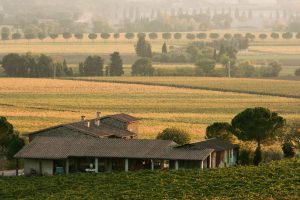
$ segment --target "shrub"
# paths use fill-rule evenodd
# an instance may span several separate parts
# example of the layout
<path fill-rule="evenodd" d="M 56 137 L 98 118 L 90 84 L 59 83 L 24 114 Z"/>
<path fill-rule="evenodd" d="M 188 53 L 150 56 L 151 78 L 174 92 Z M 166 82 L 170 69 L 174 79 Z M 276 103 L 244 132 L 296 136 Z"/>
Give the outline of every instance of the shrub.
<path fill-rule="evenodd" d="M 253 152 L 251 150 L 247 149 L 240 149 L 239 154 L 239 158 L 238 158 L 240 166 L 241 165 L 248 165 L 252 164 L 252 156 Z"/>
<path fill-rule="evenodd" d="M 225 35 L 224 33 L 224 39 L 228 40 L 232 38 L 232 35 L 230 33 L 226 33 Z"/>
<path fill-rule="evenodd" d="M 150 59 L 148 58 L 142 58 L 138 60 L 132 65 L 132 75 L 135 76 L 152 76 L 155 70 L 152 66 L 152 63 Z"/>
<path fill-rule="evenodd" d="M 212 39 L 217 39 L 221 36 L 217 33 L 212 33 L 208 36 Z"/>
<path fill-rule="evenodd" d="M 293 37 L 293 33 L 289 32 L 285 32 L 287 33 L 283 33 L 282 36 L 284 39 L 292 39 Z"/>
<path fill-rule="evenodd" d="M 268 35 L 263 33 L 259 35 L 259 38 L 263 40 L 267 39 L 268 36 L 266 36 Z"/>
<path fill-rule="evenodd" d="M 157 135 L 156 139 L 169 140 L 171 140 L 175 142 L 180 145 L 182 145 L 190 143 L 191 139 L 191 138 L 188 132 L 184 130 L 176 128 L 169 128 L 165 129 L 160 133 Z"/>
<path fill-rule="evenodd" d="M 174 35 L 174 39 L 178 40 L 182 38 L 182 34 L 180 33 L 175 33 Z"/>
<path fill-rule="evenodd" d="M 162 36 L 163 39 L 167 40 L 171 39 L 172 35 L 171 33 L 163 33 Z"/>
<path fill-rule="evenodd" d="M 284 157 L 289 158 L 296 156 L 294 155 L 296 154 L 294 145 L 290 142 L 285 142 L 282 146 L 282 150 L 284 154 Z"/>
<path fill-rule="evenodd" d="M 120 34 L 118 33 L 114 33 L 113 37 L 115 38 L 113 39 L 119 39 L 120 38 Z"/>
<path fill-rule="evenodd" d="M 272 33 L 271 36 L 273 39 L 278 39 L 279 38 L 279 34 L 277 33 Z"/>
<path fill-rule="evenodd" d="M 190 40 L 194 40 L 196 38 L 194 34 L 190 33 L 189 32 L 186 36 L 186 38 Z"/>
<path fill-rule="evenodd" d="M 199 75 L 204 75 L 209 76 L 207 75 L 212 75 L 216 63 L 215 60 L 210 59 L 206 58 L 202 59 L 199 59 L 201 60 L 197 61 L 195 65 L 197 66 L 196 70 L 196 74 Z"/>
<path fill-rule="evenodd" d="M 207 38 L 207 34 L 205 33 L 199 33 L 195 36 L 199 39 L 206 39 Z"/>
<path fill-rule="evenodd" d="M 235 33 L 237 34 L 233 34 L 235 35 L 233 36 L 235 39 L 239 39 L 243 38 L 243 35 L 239 33 Z"/>
<path fill-rule="evenodd" d="M 149 35 L 148 35 L 151 40 L 157 39 L 158 37 L 157 33 L 151 32 L 153 33 L 149 33 Z"/>
<path fill-rule="evenodd" d="M 245 37 L 248 39 L 252 40 L 252 42 L 255 38 L 255 35 L 251 33 L 247 33 Z"/>
<path fill-rule="evenodd" d="M 129 33 L 131 32 L 125 34 L 125 38 L 130 40 L 134 38 L 135 34 L 133 33 Z"/>
<path fill-rule="evenodd" d="M 110 38 L 110 34 L 108 33 L 101 33 L 101 38 L 104 39 L 109 39 Z"/>

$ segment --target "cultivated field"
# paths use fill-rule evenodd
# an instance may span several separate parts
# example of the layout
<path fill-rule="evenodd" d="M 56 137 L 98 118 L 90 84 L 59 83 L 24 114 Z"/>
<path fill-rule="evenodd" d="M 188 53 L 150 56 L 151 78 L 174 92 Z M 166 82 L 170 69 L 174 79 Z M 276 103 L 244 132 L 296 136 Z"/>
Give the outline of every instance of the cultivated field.
<path fill-rule="evenodd" d="M 38 130 L 59 124 L 71 122 L 79 120 L 81 115 L 85 115 L 89 118 L 95 117 L 97 111 L 101 111 L 105 114 L 117 113 L 124 112 L 144 119 L 141 124 L 140 135 L 141 138 L 154 138 L 158 132 L 167 127 L 174 126 L 186 129 L 192 132 L 193 140 L 198 140 L 203 139 L 204 130 L 208 124 L 218 121 L 229 121 L 239 112 L 249 107 L 263 106 L 278 112 L 289 121 L 296 120 L 300 120 L 299 109 L 300 111 L 300 99 L 234 93 L 209 91 L 204 90 L 156 86 L 110 83 L 64 80 L 38 79 L 28 79 L 0 78 L 0 116 L 6 116 L 14 124 L 17 129 L 23 133 Z M 289 88 L 293 91 L 293 86 Z"/>
<path fill-rule="evenodd" d="M 42 177 L 26 177 L 0 178 L 0 194 L 3 199 L 67 199 L 98 199 L 191 199 L 249 199 L 264 200 L 271 199 L 294 200 L 299 199 L 300 190 L 299 186 L 300 172 L 300 159 L 298 158 L 265 164 L 258 167 L 251 166 L 216 169 L 207 171 L 191 170 L 167 171 L 146 171 L 131 173 L 113 173 L 91 174 L 81 174 L 64 176 Z"/>
<path fill-rule="evenodd" d="M 91 81 L 110 82 L 129 83 L 150 85 L 171 86 L 179 87 L 184 88 L 192 88 L 210 90 L 234 92 L 257 94 L 272 95 L 276 96 L 291 97 L 300 98 L 300 81 L 275 80 L 261 79 L 237 78 L 216 78 L 194 77 L 79 77 L 73 79 Z"/>

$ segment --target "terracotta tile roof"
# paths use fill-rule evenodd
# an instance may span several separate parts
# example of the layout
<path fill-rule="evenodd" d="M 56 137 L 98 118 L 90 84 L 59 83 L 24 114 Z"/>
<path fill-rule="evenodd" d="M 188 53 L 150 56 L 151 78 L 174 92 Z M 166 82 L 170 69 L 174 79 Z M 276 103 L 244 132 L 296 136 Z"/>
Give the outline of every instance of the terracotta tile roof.
<path fill-rule="evenodd" d="M 102 118 L 112 118 L 118 120 L 122 122 L 129 123 L 135 122 L 140 120 L 140 118 L 133 117 L 133 116 L 122 113 L 121 114 L 109 115 Z"/>
<path fill-rule="evenodd" d="M 92 120 L 88 120 L 84 122 L 78 122 L 66 125 L 64 126 L 71 129 L 78 130 L 84 132 L 101 137 L 106 137 L 113 136 L 121 138 L 124 137 L 132 136 L 136 136 L 138 134 L 129 131 L 104 124 L 105 123 L 100 123 L 100 126 L 96 125 L 95 122 L 96 120 L 94 119 Z M 87 127 L 87 123 L 89 122 L 90 123 L 90 127 Z"/>
<path fill-rule="evenodd" d="M 48 133 L 57 135 L 59 133 L 63 133 L 63 131 L 67 131 L 68 132 L 72 131 L 81 133 L 93 136 L 102 138 L 103 137 L 115 137 L 119 138 L 130 137 L 136 137 L 137 135 L 138 134 L 124 129 L 118 128 L 102 123 L 101 122 L 99 126 L 95 124 L 96 119 L 91 119 L 93 120 L 85 120 L 83 123 L 82 121 L 73 123 L 60 125 L 41 130 L 28 134 L 29 135 L 37 135 L 41 133 Z M 123 119 L 127 118 L 127 120 L 131 120 L 132 123 L 135 118 L 137 121 L 137 118 L 129 116 L 130 115 L 121 114 L 117 114 L 119 115 L 111 115 L 116 117 L 117 118 Z M 89 128 L 87 125 L 88 121 L 90 124 Z M 106 117 L 110 117 L 112 116 L 108 116 Z"/>
<path fill-rule="evenodd" d="M 213 149 L 197 150 L 193 150 L 173 148 L 175 143 L 171 141 L 157 140 L 138 140 L 132 139 L 128 140 L 122 139 L 111 139 L 87 138 L 81 138 L 49 137 L 38 137 L 34 140 L 15 155 L 16 158 L 46 159 L 64 159 L 70 157 L 83 157 L 124 158 L 147 159 L 157 159 L 180 160 L 204 160 L 214 151 Z"/>
<path fill-rule="evenodd" d="M 213 138 L 201 142 L 189 144 L 178 147 L 178 148 L 182 148 L 194 150 L 199 150 L 208 149 L 213 149 L 217 151 L 221 151 L 238 148 L 239 146 L 235 144 L 233 144 L 228 141 L 222 140 L 217 138 Z"/>

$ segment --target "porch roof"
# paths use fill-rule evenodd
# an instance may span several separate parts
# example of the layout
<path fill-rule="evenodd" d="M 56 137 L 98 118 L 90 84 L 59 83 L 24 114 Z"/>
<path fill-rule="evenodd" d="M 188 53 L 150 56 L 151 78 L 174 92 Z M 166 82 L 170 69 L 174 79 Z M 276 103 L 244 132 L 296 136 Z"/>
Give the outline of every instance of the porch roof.
<path fill-rule="evenodd" d="M 198 150 L 209 149 L 213 149 L 216 151 L 221 151 L 233 149 L 239 148 L 239 145 L 233 144 L 231 142 L 223 140 L 216 138 L 212 138 L 207 140 L 195 143 L 184 145 L 177 148 L 183 149 Z"/>
<path fill-rule="evenodd" d="M 73 138 L 51 137 L 37 137 L 14 156 L 17 158 L 38 159 L 65 159 L 69 157 L 92 157 L 115 158 L 124 158 L 147 159 L 185 160 L 204 160 L 215 150 L 211 149 L 196 150 L 173 148 L 177 144 L 171 141 L 157 140 L 136 140 L 114 139 L 84 138 Z"/>

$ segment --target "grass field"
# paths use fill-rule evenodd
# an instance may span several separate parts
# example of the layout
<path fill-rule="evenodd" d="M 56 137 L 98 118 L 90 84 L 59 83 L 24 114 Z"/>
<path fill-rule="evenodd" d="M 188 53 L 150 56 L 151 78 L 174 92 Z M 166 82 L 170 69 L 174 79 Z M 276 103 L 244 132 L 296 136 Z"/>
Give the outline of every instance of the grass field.
<path fill-rule="evenodd" d="M 65 176 L 43 177 L 34 177 L 26 178 L 22 177 L 6 178 L 0 178 L 0 196 L 4 199 L 152 199 L 223 199 L 245 199 L 268 200 L 266 199 L 294 200 L 299 199 L 300 195 L 300 158 L 297 159 L 285 160 L 262 165 L 258 167 L 251 166 L 216 169 L 206 171 L 190 170 L 168 171 L 150 171 L 122 173 L 83 174 Z"/>
<path fill-rule="evenodd" d="M 110 82 L 130 83 L 139 84 L 151 85 L 170 86 L 189 88 L 201 89 L 221 91 L 235 92 L 255 94 L 260 94 L 290 97 L 300 98 L 300 81 L 274 80 L 259 79 L 227 78 L 216 78 L 194 77 L 79 77 L 74 79 L 80 80 Z"/>
<path fill-rule="evenodd" d="M 96 111 L 100 111 L 104 114 L 118 113 L 122 112 L 143 118 L 140 130 L 140 138 L 154 138 L 158 132 L 167 127 L 175 126 L 189 130 L 192 134 L 193 140 L 199 140 L 203 139 L 205 129 L 207 125 L 217 121 L 225 121 L 229 122 L 237 113 L 249 107 L 263 106 L 272 109 L 290 121 L 295 120 L 300 120 L 299 109 L 300 111 L 300 99 L 267 96 L 218 92 L 194 89 L 126 84 L 62 80 L 40 79 L 26 79 L 0 78 L 0 116 L 6 116 L 15 126 L 21 133 L 34 131 L 56 125 L 80 120 L 80 115 L 85 115 L 89 118 L 96 117 Z"/>

